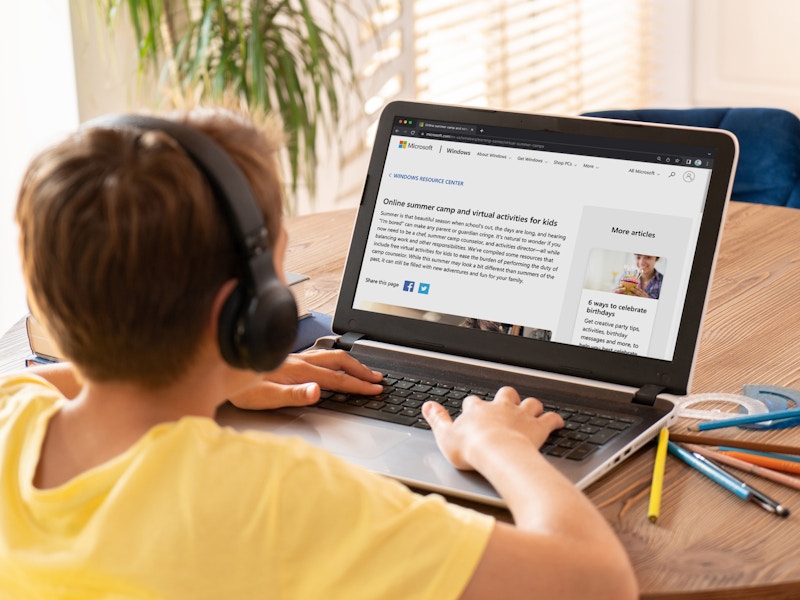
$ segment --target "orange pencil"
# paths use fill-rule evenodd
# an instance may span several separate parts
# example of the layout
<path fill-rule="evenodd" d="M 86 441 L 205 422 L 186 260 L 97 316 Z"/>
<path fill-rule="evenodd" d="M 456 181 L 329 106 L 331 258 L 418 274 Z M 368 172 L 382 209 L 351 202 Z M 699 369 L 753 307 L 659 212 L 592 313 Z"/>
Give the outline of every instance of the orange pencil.
<path fill-rule="evenodd" d="M 719 450 L 721 454 L 727 455 L 752 464 L 780 471 L 796 474 L 800 474 L 800 463 L 792 461 L 755 454 L 732 451 L 727 449 L 723 451 Z"/>
<path fill-rule="evenodd" d="M 795 489 L 800 490 L 800 478 L 747 462 L 721 452 L 712 450 L 703 446 L 692 444 L 685 444 L 686 448 L 693 452 L 699 453 L 722 464 L 733 467 L 738 469 Z"/>

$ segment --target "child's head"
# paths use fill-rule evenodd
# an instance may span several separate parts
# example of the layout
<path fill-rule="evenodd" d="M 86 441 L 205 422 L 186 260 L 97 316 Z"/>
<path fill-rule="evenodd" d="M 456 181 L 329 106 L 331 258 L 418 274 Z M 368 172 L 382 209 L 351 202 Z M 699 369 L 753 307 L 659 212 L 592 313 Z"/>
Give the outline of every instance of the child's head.
<path fill-rule="evenodd" d="M 226 281 L 240 277 L 241 266 L 234 245 L 231 230 L 204 176 L 175 141 L 158 131 L 87 128 L 35 157 L 24 178 L 17 206 L 22 261 L 32 311 L 45 324 L 62 352 L 85 377 L 97 381 L 128 381 L 152 387 L 168 384 L 182 373 L 197 354 L 201 337 L 207 330 L 215 296 Z M 258 128 L 240 116 L 224 111 L 198 111 L 176 118 L 210 135 L 234 160 L 245 175 L 263 211 L 272 246 L 281 234 L 282 192 L 277 157 L 282 137 Z"/>

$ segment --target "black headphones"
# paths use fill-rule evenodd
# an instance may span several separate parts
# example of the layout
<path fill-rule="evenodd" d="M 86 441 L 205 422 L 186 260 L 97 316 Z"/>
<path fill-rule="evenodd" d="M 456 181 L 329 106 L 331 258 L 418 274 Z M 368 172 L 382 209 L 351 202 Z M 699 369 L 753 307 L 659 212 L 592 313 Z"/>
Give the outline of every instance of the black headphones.
<path fill-rule="evenodd" d="M 230 366 L 263 372 L 278 368 L 291 350 L 296 340 L 298 317 L 295 300 L 289 288 L 277 277 L 263 215 L 246 178 L 230 156 L 209 136 L 187 125 L 165 119 L 135 115 L 110 115 L 87 122 L 85 127 L 100 128 L 118 128 L 160 131 L 170 136 L 180 145 L 207 179 L 227 219 L 243 266 L 244 276 L 223 305 L 218 324 L 218 341 L 222 356 Z"/>

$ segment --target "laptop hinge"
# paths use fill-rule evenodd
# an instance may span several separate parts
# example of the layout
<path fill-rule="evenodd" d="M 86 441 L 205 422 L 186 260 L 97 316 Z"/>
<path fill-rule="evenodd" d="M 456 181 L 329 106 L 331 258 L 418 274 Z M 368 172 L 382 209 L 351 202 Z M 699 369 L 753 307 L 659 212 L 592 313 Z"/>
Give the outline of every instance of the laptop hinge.
<path fill-rule="evenodd" d="M 666 390 L 666 388 L 652 384 L 646 384 L 637 391 L 633 398 L 633 403 L 649 406 L 654 406 L 658 395 Z"/>
<path fill-rule="evenodd" d="M 343 349 L 347 351 L 350 351 L 355 343 L 360 339 L 364 338 L 364 334 L 355 332 L 348 332 L 339 337 L 334 347 L 338 349 Z"/>

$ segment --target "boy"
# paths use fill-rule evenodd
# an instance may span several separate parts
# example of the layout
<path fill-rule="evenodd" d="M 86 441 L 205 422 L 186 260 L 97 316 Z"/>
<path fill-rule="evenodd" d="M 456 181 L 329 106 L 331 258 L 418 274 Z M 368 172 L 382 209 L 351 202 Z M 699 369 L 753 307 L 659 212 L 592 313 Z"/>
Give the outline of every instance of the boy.
<path fill-rule="evenodd" d="M 70 364 L 0 378 L 0 596 L 32 598 L 140 597 L 145 598 L 515 598 L 635 598 L 636 584 L 628 559 L 613 532 L 591 503 L 544 460 L 537 449 L 562 420 L 532 398 L 521 400 L 511 388 L 501 388 L 492 403 L 470 398 L 456 422 L 436 403 L 423 407 L 441 449 L 457 469 L 478 469 L 508 502 L 516 527 L 450 504 L 436 495 L 418 496 L 398 483 L 361 470 L 291 438 L 243 434 L 219 427 L 212 418 L 226 398 L 243 408 L 315 403 L 323 387 L 372 394 L 380 392 L 380 376 L 339 351 L 291 355 L 276 369 L 265 374 L 230 366 L 218 344 L 219 315 L 243 274 L 235 245 L 208 181 L 174 139 L 160 131 L 97 127 L 85 128 L 35 159 L 25 176 L 16 211 L 31 310 L 43 321 Z M 276 161 L 279 136 L 262 132 L 243 118 L 221 111 L 199 112 L 173 118 L 215 140 L 243 172 L 264 215 L 275 271 L 280 278 L 287 241 L 281 225 L 281 189 Z"/>

